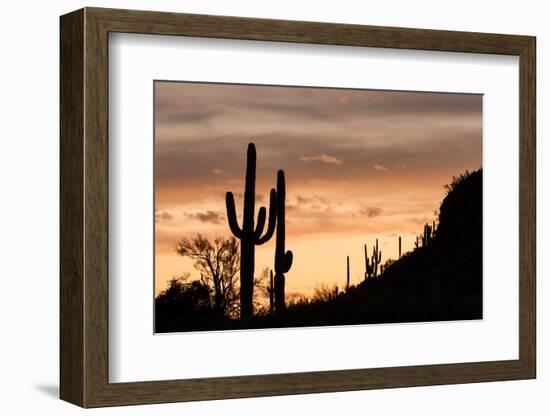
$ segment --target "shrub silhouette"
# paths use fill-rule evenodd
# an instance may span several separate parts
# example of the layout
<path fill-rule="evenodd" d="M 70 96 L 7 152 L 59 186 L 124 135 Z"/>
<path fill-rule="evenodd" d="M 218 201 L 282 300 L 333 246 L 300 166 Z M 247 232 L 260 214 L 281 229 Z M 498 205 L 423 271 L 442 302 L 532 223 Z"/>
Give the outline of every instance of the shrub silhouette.
<path fill-rule="evenodd" d="M 216 317 L 214 310 L 211 303 L 211 291 L 209 287 L 203 283 L 197 280 L 188 282 L 189 276 L 185 276 L 171 279 L 167 288 L 156 297 L 155 304 L 155 332 L 167 332 L 170 328 L 179 327 L 186 327 L 198 321 L 211 320 Z"/>
<path fill-rule="evenodd" d="M 262 245 L 271 238 L 275 230 L 276 216 L 276 203 L 277 197 L 275 189 L 271 190 L 267 231 L 263 235 L 266 218 L 266 208 L 262 206 L 258 212 L 256 224 L 254 220 L 255 210 L 256 155 L 255 144 L 249 143 L 247 153 L 247 163 L 246 167 L 243 217 L 242 228 L 238 225 L 233 192 L 226 192 L 226 205 L 228 221 L 231 231 L 241 242 L 240 265 L 240 310 L 241 318 L 249 318 L 253 313 L 254 270 L 255 262 L 255 245 Z"/>

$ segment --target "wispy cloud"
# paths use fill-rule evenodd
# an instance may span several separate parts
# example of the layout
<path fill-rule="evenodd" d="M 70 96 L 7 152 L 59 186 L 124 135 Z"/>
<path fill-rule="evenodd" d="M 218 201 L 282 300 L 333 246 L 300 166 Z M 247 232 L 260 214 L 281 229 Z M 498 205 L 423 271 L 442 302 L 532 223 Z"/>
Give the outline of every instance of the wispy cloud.
<path fill-rule="evenodd" d="M 352 266 L 360 268 L 363 242 L 379 238 L 382 245 L 387 234 L 403 235 L 403 249 L 413 247 L 415 236 L 433 216 L 432 212 L 439 204 L 444 193 L 443 184 L 460 171 L 481 167 L 482 121 L 482 99 L 481 95 L 303 88 L 290 87 L 159 82 L 155 89 L 156 126 L 155 135 L 155 173 L 157 220 L 157 259 L 157 278 L 159 282 L 183 271 L 195 272 L 191 263 L 182 263 L 173 249 L 173 240 L 200 232 L 210 237 L 231 235 L 226 219 L 225 192 L 233 191 L 240 221 L 242 216 L 247 144 L 254 141 L 257 151 L 256 190 L 256 216 L 260 205 L 269 207 L 269 192 L 276 184 L 276 171 L 283 168 L 286 176 L 286 236 L 289 249 L 293 250 L 296 258 L 287 292 L 308 290 L 318 283 L 331 281 L 342 273 L 341 260 L 347 255 L 353 256 Z M 272 245 L 257 247 L 257 268 L 271 265 L 273 260 Z M 386 259 L 397 253 L 396 237 L 391 237 L 391 244 L 383 247 Z M 436 161 L 438 165 L 425 162 Z"/>
<path fill-rule="evenodd" d="M 380 164 L 374 164 L 372 168 L 377 171 L 388 172 L 389 170 L 389 169 Z"/>
<path fill-rule="evenodd" d="M 208 211 L 189 214 L 186 215 L 188 218 L 197 220 L 204 223 L 219 224 L 226 218 L 222 213 L 215 211 L 208 210 Z"/>
<path fill-rule="evenodd" d="M 364 207 L 358 212 L 362 215 L 366 215 L 368 218 L 372 218 L 380 216 L 382 212 L 382 209 L 378 207 Z"/>
<path fill-rule="evenodd" d="M 319 154 L 311 156 L 301 156 L 300 159 L 301 161 L 306 162 L 317 161 L 329 164 L 340 165 L 344 162 L 334 156 L 329 155 L 322 153 L 324 154 Z"/>
<path fill-rule="evenodd" d="M 166 211 L 162 211 L 162 212 L 157 213 L 155 217 L 157 222 L 161 220 L 166 221 L 171 220 L 173 217 L 173 215 Z"/>

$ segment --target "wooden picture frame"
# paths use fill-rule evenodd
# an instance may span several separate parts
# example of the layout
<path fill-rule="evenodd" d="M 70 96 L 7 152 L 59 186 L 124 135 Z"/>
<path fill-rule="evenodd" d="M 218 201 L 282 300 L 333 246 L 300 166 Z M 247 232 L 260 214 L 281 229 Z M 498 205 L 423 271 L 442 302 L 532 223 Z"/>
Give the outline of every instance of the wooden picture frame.
<path fill-rule="evenodd" d="M 83 407 L 93 407 L 342 391 L 536 378 L 535 280 L 535 235 L 536 231 L 535 148 L 535 37 L 524 36 L 428 30 L 231 17 L 90 8 L 86 8 L 62 16 L 60 21 L 61 109 L 61 143 L 60 352 L 60 395 L 62 399 Z M 337 45 L 510 55 L 519 56 L 520 184 L 519 231 L 520 235 L 519 272 L 519 360 L 514 360 L 281 374 L 123 383 L 109 383 L 108 372 L 108 36 L 112 32 Z"/>

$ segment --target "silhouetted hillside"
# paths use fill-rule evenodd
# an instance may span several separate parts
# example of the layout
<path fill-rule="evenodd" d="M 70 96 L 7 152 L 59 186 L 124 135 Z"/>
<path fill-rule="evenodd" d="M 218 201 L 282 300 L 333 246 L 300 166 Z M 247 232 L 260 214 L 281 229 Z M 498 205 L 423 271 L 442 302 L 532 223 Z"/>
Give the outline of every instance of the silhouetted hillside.
<path fill-rule="evenodd" d="M 355 324 L 482 319 L 482 169 L 471 173 L 464 173 L 447 186 L 448 192 L 441 204 L 438 225 L 429 242 L 404 255 L 398 260 L 387 263 L 382 274 L 378 278 L 366 280 L 345 292 L 335 293 L 323 300 L 306 300 L 290 305 L 279 315 L 256 315 L 244 320 L 230 319 L 220 319 L 214 324 L 200 319 L 190 320 L 185 319 L 186 326 L 177 323 L 177 316 L 157 315 L 157 331 L 164 332 L 209 329 L 232 329 Z"/>
<path fill-rule="evenodd" d="M 456 245 L 462 243 L 480 243 L 482 232 L 482 171 L 481 169 L 474 172 L 465 174 L 453 179 L 452 183 L 446 187 L 449 192 L 442 202 L 440 209 L 438 232 L 438 239 L 442 243 L 449 245 Z"/>

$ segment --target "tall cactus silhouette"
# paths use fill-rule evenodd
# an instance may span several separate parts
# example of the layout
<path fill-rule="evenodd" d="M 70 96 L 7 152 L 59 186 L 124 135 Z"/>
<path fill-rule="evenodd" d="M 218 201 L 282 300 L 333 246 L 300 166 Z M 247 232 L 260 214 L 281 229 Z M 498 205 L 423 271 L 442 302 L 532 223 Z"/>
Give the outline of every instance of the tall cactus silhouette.
<path fill-rule="evenodd" d="M 280 169 L 277 174 L 277 183 L 276 200 L 277 208 L 275 260 L 275 276 L 274 280 L 275 286 L 275 312 L 280 314 L 285 308 L 285 278 L 284 274 L 290 270 L 293 260 L 293 254 L 290 250 L 285 252 L 285 205 L 286 191 L 284 171 Z"/>
<path fill-rule="evenodd" d="M 255 208 L 256 155 L 255 144 L 249 143 L 247 153 L 247 158 L 243 212 L 242 227 L 238 225 L 233 192 L 226 192 L 226 207 L 229 226 L 235 237 L 241 240 L 240 271 L 240 298 L 241 318 L 249 318 L 253 313 L 254 266 L 255 258 L 255 246 L 263 244 L 271 238 L 275 230 L 277 210 L 277 194 L 274 188 L 270 193 L 270 200 L 268 225 L 265 233 L 262 237 L 266 220 L 266 207 L 259 208 L 256 224 L 254 220 Z"/>
<path fill-rule="evenodd" d="M 347 271 L 346 288 L 346 292 L 349 288 L 350 284 L 350 265 L 349 256 L 347 256 Z"/>

